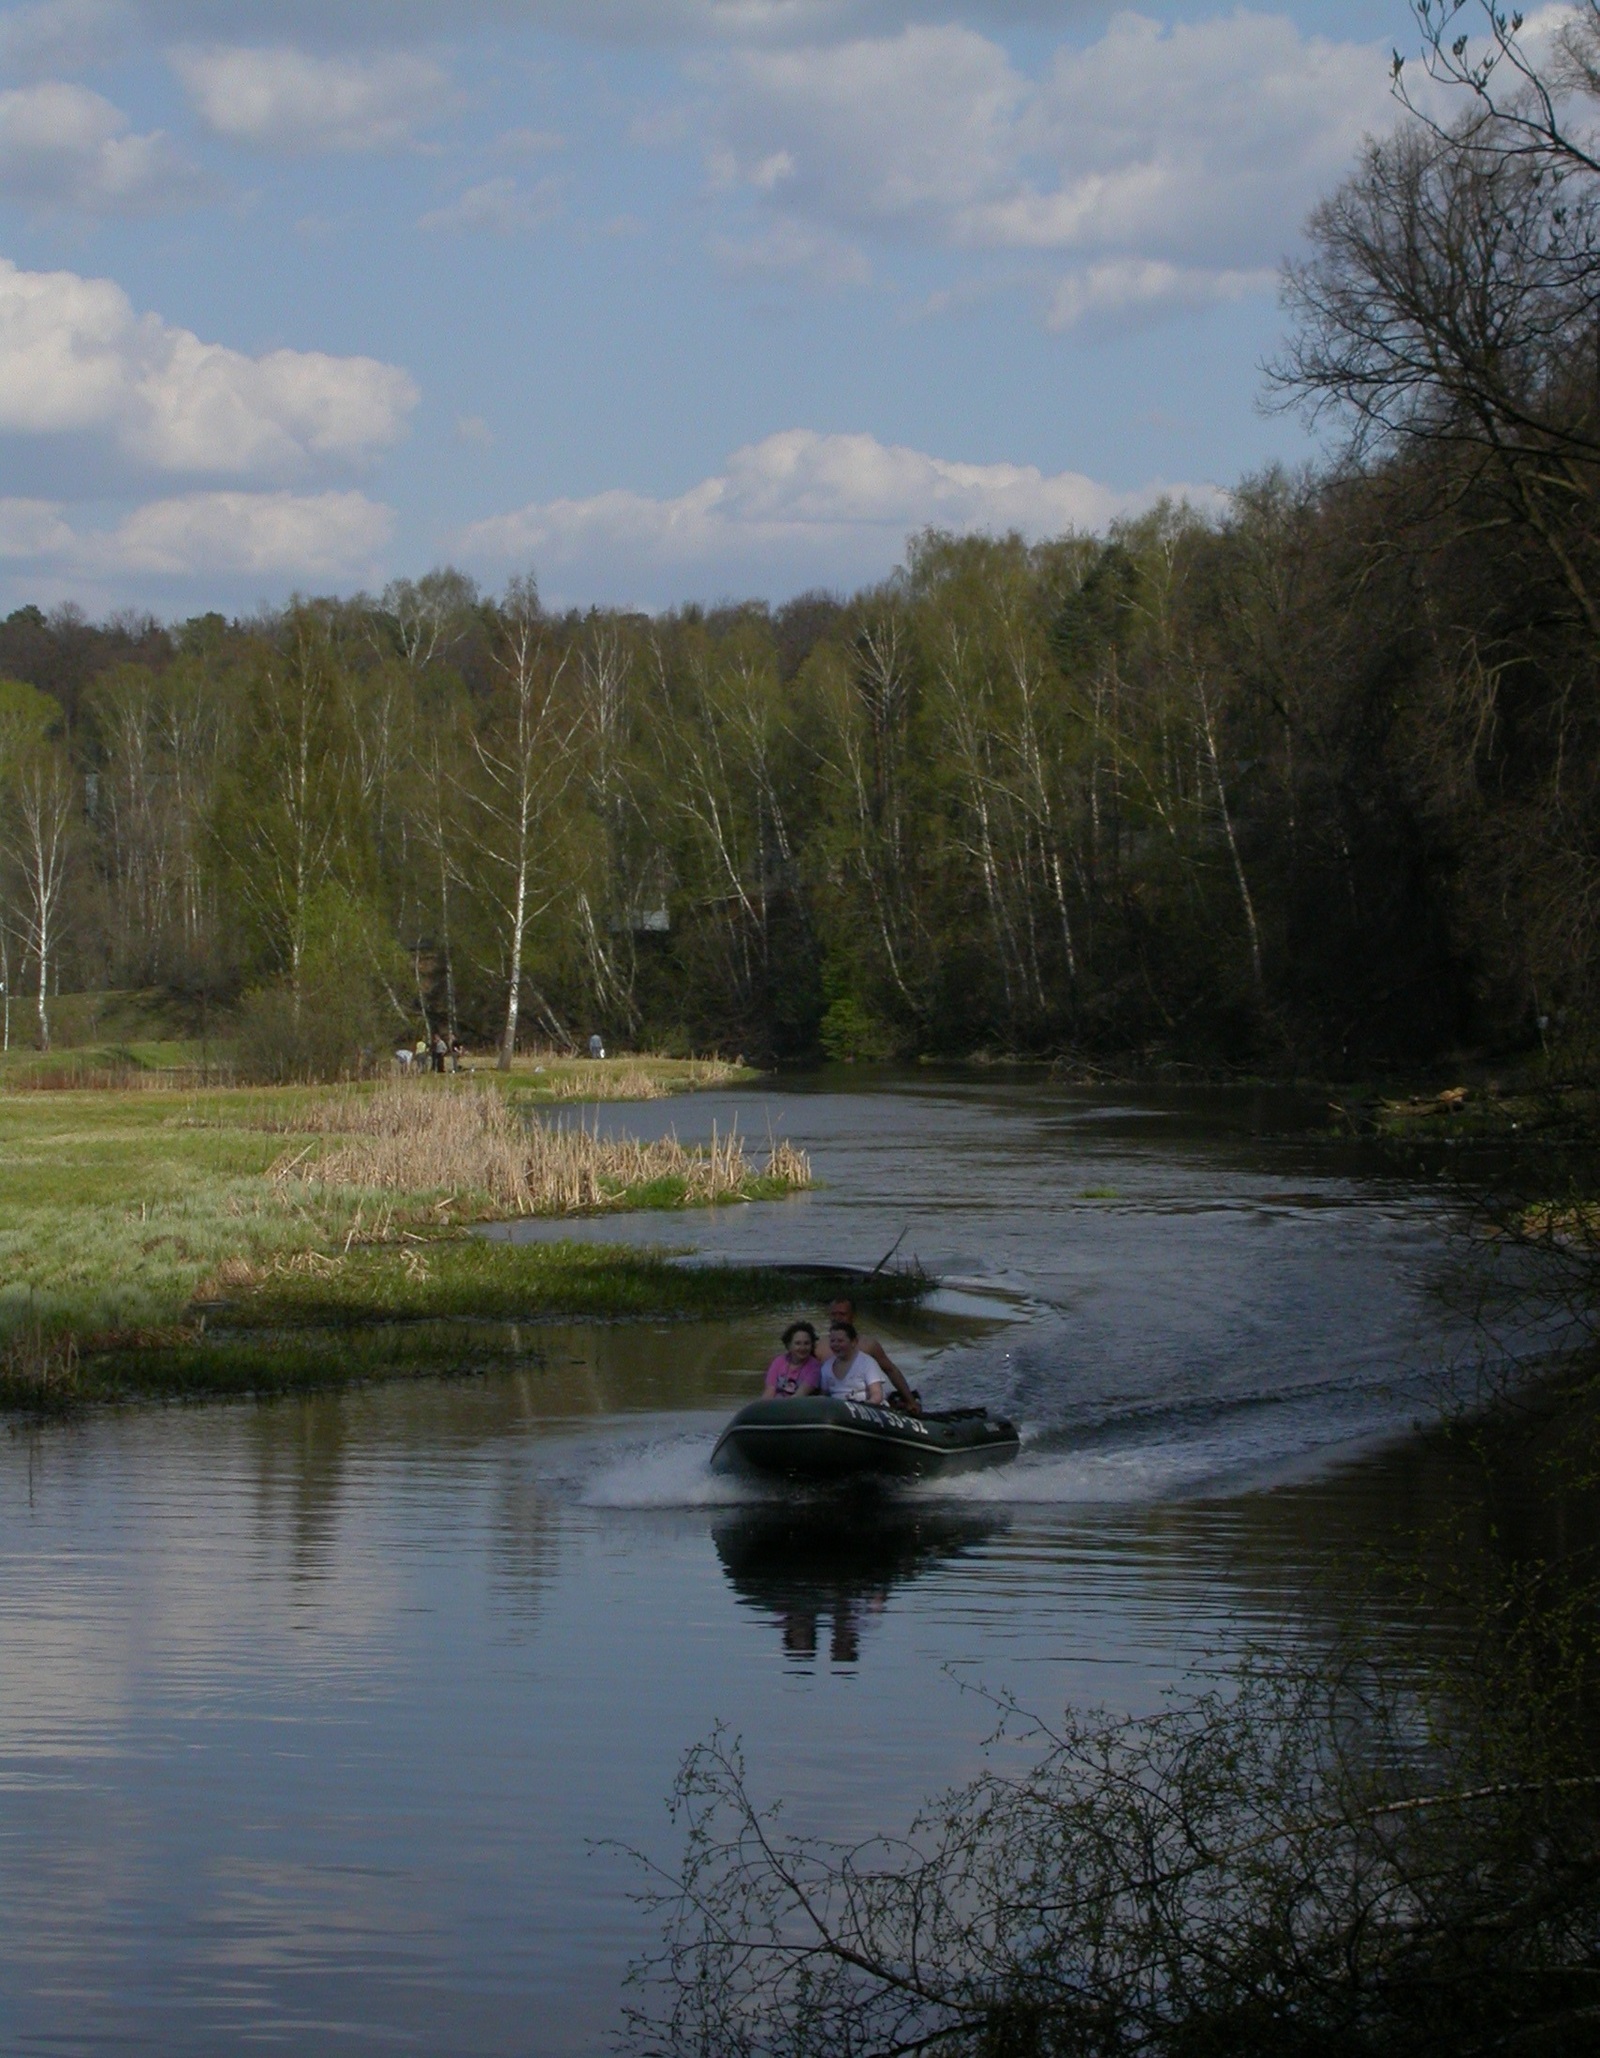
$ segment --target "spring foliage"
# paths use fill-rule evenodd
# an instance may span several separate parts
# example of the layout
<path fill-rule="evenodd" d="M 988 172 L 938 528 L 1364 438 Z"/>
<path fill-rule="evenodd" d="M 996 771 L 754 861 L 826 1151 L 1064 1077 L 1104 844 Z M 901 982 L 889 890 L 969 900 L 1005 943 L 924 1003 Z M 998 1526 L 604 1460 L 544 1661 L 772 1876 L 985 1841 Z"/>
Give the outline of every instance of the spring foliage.
<path fill-rule="evenodd" d="M 1600 888 L 1600 224 L 1600 5 L 1584 0 L 1531 43 L 1515 17 L 1468 0 L 1416 0 L 1431 84 L 1399 126 L 1317 210 L 1285 291 L 1292 330 L 1275 373 L 1279 396 L 1319 417 L 1338 445 L 1323 471 L 1247 479 L 1214 521 L 1169 505 L 1094 538 L 915 536 L 896 575 L 865 592 L 663 614 L 547 612 L 529 575 L 493 601 L 455 571 L 249 621 L 88 623 L 24 608 L 1 625 L 0 722 L 0 982 L 37 997 L 26 1032 L 44 1041 L 55 987 L 165 986 L 236 1014 L 253 1065 L 285 1077 L 336 1071 L 419 1027 L 513 1049 L 519 1037 L 838 1059 L 1015 1052 L 1246 1066 L 1420 1064 L 1449 1049 L 1592 1048 Z"/>

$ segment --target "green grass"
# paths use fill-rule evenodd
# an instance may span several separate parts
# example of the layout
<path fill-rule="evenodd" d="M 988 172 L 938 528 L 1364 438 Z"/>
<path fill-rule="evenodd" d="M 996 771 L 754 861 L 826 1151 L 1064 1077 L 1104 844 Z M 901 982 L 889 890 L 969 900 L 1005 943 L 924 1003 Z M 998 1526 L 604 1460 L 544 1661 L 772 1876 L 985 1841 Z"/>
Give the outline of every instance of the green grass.
<path fill-rule="evenodd" d="M 188 1331 L 90 1349 L 70 1385 L 57 1389 L 56 1404 L 141 1397 L 185 1398 L 290 1392 L 406 1377 L 464 1376 L 539 1359 L 539 1341 L 520 1326 L 603 1320 L 714 1320 L 825 1302 L 841 1285 L 839 1274 L 779 1271 L 757 1266 L 692 1266 L 675 1263 L 670 1252 L 569 1243 L 514 1245 L 467 1235 L 417 1245 L 357 1247 L 323 1268 L 274 1272 L 233 1299 L 198 1310 Z M 905 1306 L 924 1295 L 928 1281 L 904 1272 L 874 1282 L 873 1307 Z"/>
<path fill-rule="evenodd" d="M 415 1244 L 354 1247 L 350 1252 L 312 1266 L 274 1272 L 241 1294 L 206 1311 L 212 1324 L 272 1329 L 393 1321 L 663 1318 L 710 1319 L 798 1301 L 823 1303 L 840 1285 L 836 1272 L 804 1273 L 745 1265 L 687 1265 L 675 1262 L 671 1251 L 574 1242 L 513 1243 L 470 1234 Z M 874 1284 L 875 1305 L 902 1303 L 919 1299 L 927 1284 L 918 1273 L 890 1273 Z"/>
<path fill-rule="evenodd" d="M 573 1244 L 513 1244 L 442 1229 L 437 1197 L 349 1192 L 268 1177 L 270 1168 L 310 1136 L 295 1130 L 296 1113 L 326 1089 L 232 1089 L 185 1093 L 153 1091 L 0 1094 L 0 1406 L 135 1393 L 235 1392 L 327 1383 L 397 1371 L 469 1369 L 482 1361 L 485 1321 L 710 1316 L 789 1304 L 809 1289 L 790 1274 L 674 1266 L 664 1254 Z M 683 1203 L 683 1181 L 668 1178 L 627 1196 L 629 1203 L 671 1210 Z M 69 1338 L 77 1354 L 74 1369 L 41 1386 L 40 1367 Z M 875 1300 L 915 1297 L 921 1286 L 883 1282 Z M 420 1331 L 397 1346 L 387 1329 L 400 1322 Z M 380 1221 L 388 1241 L 359 1242 Z M 424 1327 L 443 1323 L 457 1328 L 424 1337 Z M 479 1211 L 456 1204 L 456 1220 Z"/>
<path fill-rule="evenodd" d="M 289 1199 L 274 1192 L 265 1175 L 283 1148 L 283 1138 L 246 1125 L 246 1117 L 258 1119 L 263 1096 L 227 1093 L 99 1092 L 0 1096 L 0 1338 L 31 1321 L 88 1335 L 102 1331 L 157 1327 L 176 1322 L 199 1282 L 229 1256 L 258 1261 L 334 1237 L 351 1209 L 321 1197 Z M 292 1096 L 274 1097 L 286 1109 Z"/>
<path fill-rule="evenodd" d="M 188 1089 L 234 1078 L 234 1053 L 224 1025 L 210 1038 L 140 1035 L 65 1038 L 57 1034 L 48 1053 L 33 1047 L 34 1017 L 17 1018 L 14 1011 L 15 1044 L 0 1054 L 0 1091 L 151 1089 L 165 1085 Z M 463 1062 L 478 1079 L 514 1089 L 521 1095 L 542 1102 L 645 1100 L 751 1081 L 761 1075 L 754 1069 L 717 1060 L 676 1058 L 647 1054 L 600 1061 L 535 1054 L 519 1054 L 508 1074 L 499 1071 L 494 1052 L 474 1052 Z M 391 1067 L 385 1061 L 381 1075 L 390 1077 Z"/>
<path fill-rule="evenodd" d="M 436 1194 L 405 1200 L 268 1180 L 269 1168 L 296 1145 L 295 1112 L 324 1089 L 230 1089 L 183 1094 L 153 1091 L 0 1095 L 0 1341 L 30 1320 L 80 1333 L 160 1327 L 174 1322 L 205 1278 L 229 1258 L 260 1265 L 294 1252 L 338 1248 L 359 1220 L 369 1224 L 386 1208 L 394 1228 L 439 1226 Z M 626 1196 L 627 1204 L 668 1210 L 683 1205 L 683 1181 L 664 1178 Z M 770 1198 L 779 1190 L 756 1180 L 751 1197 Z"/>

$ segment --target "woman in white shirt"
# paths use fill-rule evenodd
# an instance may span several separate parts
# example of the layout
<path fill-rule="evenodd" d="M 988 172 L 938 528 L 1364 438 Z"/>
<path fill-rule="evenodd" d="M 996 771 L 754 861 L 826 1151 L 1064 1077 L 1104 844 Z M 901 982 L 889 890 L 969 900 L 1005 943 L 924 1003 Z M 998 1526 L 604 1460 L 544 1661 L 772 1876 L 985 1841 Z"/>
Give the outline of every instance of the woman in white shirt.
<path fill-rule="evenodd" d="M 821 1368 L 821 1391 L 826 1395 L 881 1405 L 884 1397 L 884 1386 L 880 1368 L 859 1346 L 857 1332 L 853 1323 L 836 1320 L 829 1329 L 829 1356 Z"/>

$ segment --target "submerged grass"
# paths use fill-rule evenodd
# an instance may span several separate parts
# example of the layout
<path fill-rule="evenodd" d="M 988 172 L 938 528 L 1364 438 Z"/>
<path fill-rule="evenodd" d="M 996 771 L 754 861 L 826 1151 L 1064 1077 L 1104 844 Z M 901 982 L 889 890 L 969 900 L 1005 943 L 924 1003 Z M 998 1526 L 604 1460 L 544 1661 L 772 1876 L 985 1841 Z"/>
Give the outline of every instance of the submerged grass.
<path fill-rule="evenodd" d="M 268 1386 L 345 1377 L 353 1338 L 333 1350 L 307 1342 L 314 1300 L 341 1325 L 500 1313 L 676 1314 L 713 1290 L 660 1257 L 590 1255 L 452 1237 L 455 1224 L 491 1215 L 558 1208 L 564 1194 L 597 1207 L 678 1207 L 714 1198 L 757 1198 L 789 1191 L 807 1172 L 802 1157 L 778 1145 L 768 1172 L 751 1166 L 733 1139 L 719 1140 L 717 1154 L 617 1143 L 523 1119 L 501 1093 L 454 1081 L 406 1082 L 372 1091 L 292 1089 L 51 1093 L 0 1096 L 0 1406 L 53 1407 L 106 1392 L 233 1391 Z M 206 1336 L 203 1305 L 253 1296 L 252 1330 L 281 1323 L 300 1338 L 274 1352 L 273 1339 Z M 752 1278 L 729 1274 L 731 1304 L 751 1306 Z"/>

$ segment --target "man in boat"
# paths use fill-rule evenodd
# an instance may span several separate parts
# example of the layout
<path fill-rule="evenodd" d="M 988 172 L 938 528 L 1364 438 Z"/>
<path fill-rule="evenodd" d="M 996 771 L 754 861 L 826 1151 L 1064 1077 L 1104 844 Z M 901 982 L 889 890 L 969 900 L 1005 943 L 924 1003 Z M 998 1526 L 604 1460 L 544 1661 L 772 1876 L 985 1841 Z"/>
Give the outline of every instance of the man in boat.
<path fill-rule="evenodd" d="M 816 1331 L 810 1322 L 802 1320 L 792 1323 L 783 1333 L 784 1352 L 772 1360 L 767 1370 L 763 1398 L 801 1398 L 816 1394 L 820 1389 L 821 1362 L 816 1351 Z"/>
<path fill-rule="evenodd" d="M 859 1351 L 876 1362 L 898 1394 L 901 1405 L 914 1414 L 923 1412 L 920 1399 L 878 1339 L 859 1339 Z M 854 1303 L 848 1296 L 841 1296 L 831 1301 L 828 1311 L 830 1330 L 842 1323 L 853 1340 L 857 1337 Z"/>

